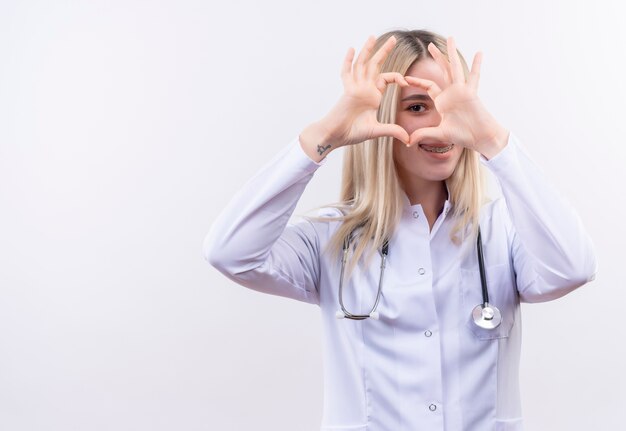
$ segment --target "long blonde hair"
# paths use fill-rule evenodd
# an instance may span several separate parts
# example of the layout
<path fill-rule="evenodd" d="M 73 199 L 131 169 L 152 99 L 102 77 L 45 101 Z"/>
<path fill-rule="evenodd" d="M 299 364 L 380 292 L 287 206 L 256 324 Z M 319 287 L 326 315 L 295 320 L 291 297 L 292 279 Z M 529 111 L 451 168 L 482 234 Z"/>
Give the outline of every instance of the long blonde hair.
<path fill-rule="evenodd" d="M 367 262 L 378 248 L 391 237 L 400 220 L 406 200 L 406 195 L 399 180 L 394 161 L 392 137 L 381 137 L 345 147 L 340 202 L 329 206 L 337 208 L 344 214 L 339 217 L 326 217 L 325 220 L 339 220 L 343 222 L 327 245 L 334 255 L 340 252 L 347 237 L 352 234 L 356 244 L 348 269 L 349 275 L 361 257 Z M 452 206 L 451 216 L 455 219 L 450 238 L 458 245 L 468 236 L 474 236 L 478 230 L 479 212 L 484 196 L 483 176 L 478 156 L 475 151 L 464 148 L 455 170 L 446 181 Z M 384 34 L 377 39 L 373 53 L 391 36 L 395 36 L 397 43 L 382 66 L 381 72 L 397 72 L 404 75 L 413 64 L 423 58 L 432 58 L 426 47 L 432 42 L 447 58 L 446 39 L 432 32 L 422 30 L 406 31 L 396 30 Z M 387 88 L 378 110 L 378 120 L 382 123 L 395 123 L 400 88 L 394 84 Z M 469 73 L 466 62 L 459 53 L 466 77 Z"/>

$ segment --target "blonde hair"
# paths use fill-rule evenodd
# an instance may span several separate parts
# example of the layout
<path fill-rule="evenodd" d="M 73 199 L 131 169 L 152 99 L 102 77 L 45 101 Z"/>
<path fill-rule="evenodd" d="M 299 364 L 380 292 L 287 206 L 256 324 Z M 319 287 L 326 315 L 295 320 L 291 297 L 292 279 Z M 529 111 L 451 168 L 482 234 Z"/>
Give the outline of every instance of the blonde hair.
<path fill-rule="evenodd" d="M 338 208 L 344 215 L 337 217 L 325 217 L 324 220 L 339 220 L 343 222 L 327 245 L 336 257 L 342 249 L 345 238 L 352 234 L 356 244 L 347 272 L 351 273 L 362 256 L 367 263 L 378 248 L 391 237 L 400 220 L 407 198 L 399 180 L 394 161 L 392 137 L 381 137 L 345 147 L 340 202 L 328 206 Z M 450 214 L 455 220 L 450 236 L 454 243 L 459 244 L 468 236 L 475 236 L 478 228 L 480 208 L 484 197 L 483 175 L 476 151 L 464 148 L 455 170 L 446 181 L 450 195 L 452 210 Z M 406 31 L 396 30 L 384 34 L 377 39 L 373 53 L 392 35 L 398 41 L 381 68 L 381 72 L 397 72 L 404 75 L 414 63 L 424 58 L 432 58 L 426 47 L 432 42 L 447 58 L 446 40 L 441 36 L 425 30 Z M 378 110 L 378 120 L 382 123 L 395 123 L 400 88 L 394 84 L 387 87 Z M 469 72 L 465 61 L 459 53 L 466 76 Z"/>

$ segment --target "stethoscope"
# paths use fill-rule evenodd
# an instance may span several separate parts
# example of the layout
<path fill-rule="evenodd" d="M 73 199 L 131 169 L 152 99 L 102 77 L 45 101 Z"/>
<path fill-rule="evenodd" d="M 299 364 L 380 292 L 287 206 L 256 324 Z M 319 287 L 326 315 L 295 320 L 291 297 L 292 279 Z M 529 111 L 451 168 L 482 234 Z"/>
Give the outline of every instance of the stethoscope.
<path fill-rule="evenodd" d="M 498 327 L 502 320 L 500 310 L 495 306 L 490 304 L 485 272 L 483 251 L 480 228 L 478 229 L 477 242 L 477 250 L 483 302 L 475 307 L 472 312 L 472 320 L 478 327 L 486 329 L 493 329 Z M 343 247 L 343 252 L 338 295 L 339 303 L 342 309 L 337 311 L 336 316 L 339 319 L 345 318 L 355 320 L 363 320 L 369 318 L 379 320 L 379 314 L 376 310 L 380 301 L 382 290 L 384 271 L 389 250 L 389 246 L 388 241 L 385 241 L 381 250 L 381 257 L 380 274 L 377 293 L 375 301 L 369 313 L 367 314 L 353 314 L 346 309 L 343 302 L 343 285 L 345 266 L 348 259 L 349 249 L 352 233 L 344 240 Z"/>

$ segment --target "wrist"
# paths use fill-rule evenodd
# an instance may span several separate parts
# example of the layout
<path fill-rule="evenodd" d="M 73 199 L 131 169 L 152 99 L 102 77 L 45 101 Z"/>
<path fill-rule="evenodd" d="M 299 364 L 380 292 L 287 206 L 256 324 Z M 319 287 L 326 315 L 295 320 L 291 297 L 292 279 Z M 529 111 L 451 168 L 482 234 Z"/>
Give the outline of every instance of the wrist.
<path fill-rule="evenodd" d="M 331 133 L 329 133 L 328 128 L 321 122 L 317 122 L 308 126 L 300 133 L 299 138 L 300 144 L 305 152 L 313 161 L 318 162 L 324 158 L 334 149 L 338 146 L 333 141 Z"/>
<path fill-rule="evenodd" d="M 501 152 L 506 146 L 508 142 L 509 136 L 509 131 L 501 126 L 497 125 L 493 130 L 494 131 L 487 136 L 489 136 L 481 145 L 479 151 L 487 160 L 491 159 Z"/>

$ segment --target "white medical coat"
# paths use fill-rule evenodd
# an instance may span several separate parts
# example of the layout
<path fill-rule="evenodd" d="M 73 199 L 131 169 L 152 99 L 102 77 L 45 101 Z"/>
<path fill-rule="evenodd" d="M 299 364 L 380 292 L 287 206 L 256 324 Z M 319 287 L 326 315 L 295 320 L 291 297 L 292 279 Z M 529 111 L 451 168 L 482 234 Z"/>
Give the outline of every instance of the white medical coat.
<path fill-rule="evenodd" d="M 401 221 L 390 241 L 378 321 L 337 319 L 340 261 L 322 252 L 341 222 L 303 221 L 287 224 L 304 189 L 320 165 L 305 155 L 298 141 L 289 145 L 244 186 L 214 223 L 204 242 L 204 253 L 209 262 L 229 278 L 252 289 L 316 304 L 320 307 L 323 322 L 324 400 L 322 430 L 371 431 L 520 431 L 522 426 L 518 376 L 521 335 L 520 302 L 548 301 L 559 297 L 593 279 L 597 268 L 592 246 L 574 210 L 557 194 L 511 134 L 507 147 L 490 160 L 481 159 L 500 182 L 503 196 L 483 206 L 480 221 L 490 301 L 502 311 L 502 324 L 494 330 L 479 329 L 471 322 L 471 311 L 482 299 L 475 241 L 455 245 L 449 237 L 453 221 L 448 215 L 451 205 L 447 200 L 431 231 L 421 206 L 409 204 L 408 198 Z M 379 256 L 375 256 L 367 268 L 362 263 L 344 286 L 344 304 L 351 313 L 368 313 L 375 300 L 380 270 Z M 337 209 L 327 209 L 321 215 L 340 215 Z"/>

